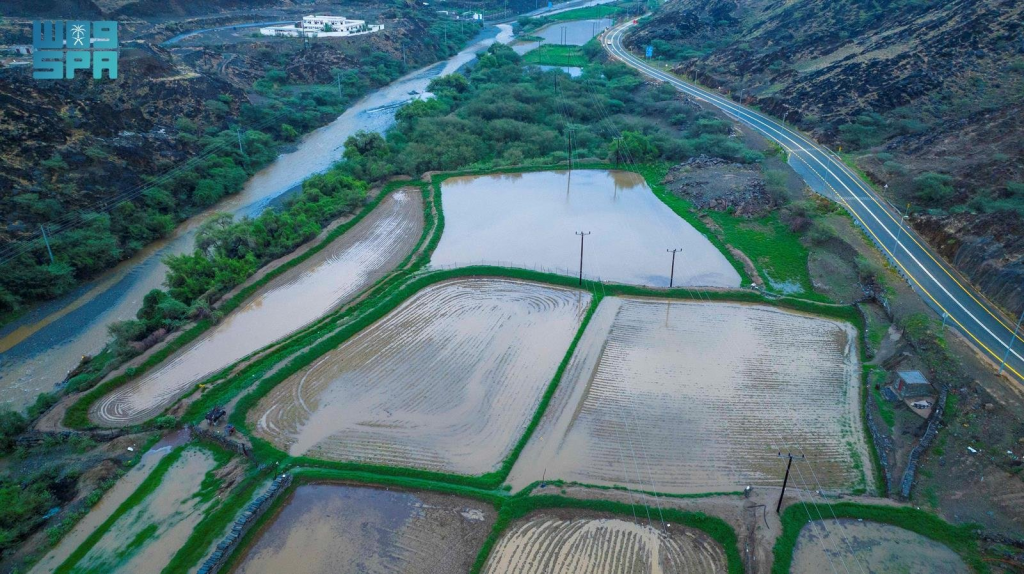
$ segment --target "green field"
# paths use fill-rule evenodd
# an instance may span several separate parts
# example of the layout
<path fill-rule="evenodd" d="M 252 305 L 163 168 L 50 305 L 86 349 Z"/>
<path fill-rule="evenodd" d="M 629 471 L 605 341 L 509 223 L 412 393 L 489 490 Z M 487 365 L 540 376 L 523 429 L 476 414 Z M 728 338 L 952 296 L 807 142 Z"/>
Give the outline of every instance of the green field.
<path fill-rule="evenodd" d="M 580 47 L 576 46 L 567 46 L 559 45 L 545 44 L 527 53 L 523 57 L 523 62 L 527 64 L 538 65 L 561 66 L 583 67 L 588 61 L 584 56 Z"/>
<path fill-rule="evenodd" d="M 550 15 L 551 16 L 544 16 L 545 19 L 556 21 L 565 21 L 595 19 L 612 17 L 614 15 L 623 11 L 622 7 L 605 5 L 598 5 L 571 10 Z"/>

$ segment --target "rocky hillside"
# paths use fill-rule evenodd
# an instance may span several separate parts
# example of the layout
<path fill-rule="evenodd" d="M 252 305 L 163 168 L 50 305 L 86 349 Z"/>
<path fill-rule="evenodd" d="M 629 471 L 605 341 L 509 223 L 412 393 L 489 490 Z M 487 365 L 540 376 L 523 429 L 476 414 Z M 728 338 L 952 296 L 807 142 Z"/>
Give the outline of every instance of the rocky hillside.
<path fill-rule="evenodd" d="M 1024 147 L 1024 3 L 1013 0 L 830 0 L 670 0 L 628 39 L 634 48 L 653 44 L 656 57 L 671 61 L 678 71 L 789 120 L 845 154 L 878 183 L 888 184 L 888 199 L 900 205 L 913 202 L 913 225 L 950 261 L 974 280 L 991 298 L 1014 313 L 1024 309 Z"/>
<path fill-rule="evenodd" d="M 156 16 L 181 16 L 206 14 L 219 11 L 247 9 L 286 5 L 292 5 L 291 1 L 283 0 L 5 0 L 0 6 L 0 15 L 19 17 L 29 16 L 59 18 L 113 18 L 131 16 L 143 17 Z"/>
<path fill-rule="evenodd" d="M 123 23 L 118 79 L 97 81 L 85 76 L 69 81 L 35 81 L 29 67 L 0 67 L 0 239 L 0 321 L 29 302 L 58 296 L 172 231 L 176 223 L 240 188 L 246 178 L 276 155 L 278 147 L 338 116 L 349 103 L 406 72 L 457 52 L 479 29 L 473 24 L 446 29 L 433 12 L 410 1 L 381 10 L 379 5 L 365 5 L 386 28 L 383 32 L 362 37 L 319 41 L 306 49 L 298 40 L 254 38 L 250 33 L 205 36 L 205 40 L 161 46 L 169 27 L 185 22 L 189 31 L 232 22 L 230 14 L 218 10 L 212 18 L 134 19 Z M 0 43 L 28 43 L 31 16 L 0 20 Z M 48 225 L 56 261 L 53 265 L 38 235 L 42 224 Z M 238 153 L 236 127 L 241 123 L 246 157 Z M 168 178 L 162 175 L 183 164 L 189 168 Z M 128 194 L 135 199 L 112 209 L 114 202 Z M 108 9 L 130 3 L 94 1 Z M 68 219 L 76 224 L 71 231 L 57 233 Z M 235 16 L 236 21 L 251 21 L 253 14 Z M 149 187 L 157 187 L 141 195 L 133 192 Z M 230 8 L 232 2 L 217 2 L 218 7 Z M 199 155 L 204 161 L 188 162 Z"/>

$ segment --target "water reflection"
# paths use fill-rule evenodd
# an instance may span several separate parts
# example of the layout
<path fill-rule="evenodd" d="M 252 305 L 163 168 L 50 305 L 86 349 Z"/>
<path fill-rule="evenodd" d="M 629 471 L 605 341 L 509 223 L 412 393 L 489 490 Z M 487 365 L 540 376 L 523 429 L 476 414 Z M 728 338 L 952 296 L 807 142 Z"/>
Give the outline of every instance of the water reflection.
<path fill-rule="evenodd" d="M 570 174 L 564 171 L 460 177 L 446 180 L 442 187 L 442 200 L 446 223 L 444 233 L 430 263 L 435 267 L 489 264 L 539 269 L 573 276 L 579 272 L 580 244 L 576 231 L 591 231 L 584 241 L 583 276 L 608 281 L 664 287 L 669 285 L 670 257 L 664 252 L 666 248 L 684 247 L 676 257 L 675 286 L 737 287 L 740 282 L 739 275 L 723 255 L 700 233 L 656 198 L 639 175 L 627 171 L 575 170 Z"/>

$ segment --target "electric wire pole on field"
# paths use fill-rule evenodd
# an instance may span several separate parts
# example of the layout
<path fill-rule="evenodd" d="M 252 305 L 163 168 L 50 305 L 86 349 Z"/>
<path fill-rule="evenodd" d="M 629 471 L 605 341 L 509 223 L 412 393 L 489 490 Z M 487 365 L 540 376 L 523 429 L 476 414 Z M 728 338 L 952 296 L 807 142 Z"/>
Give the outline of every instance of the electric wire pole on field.
<path fill-rule="evenodd" d="M 672 254 L 671 266 L 670 275 L 670 283 L 669 287 L 672 288 L 674 281 L 674 264 L 676 256 L 676 253 L 682 250 L 680 247 L 675 249 L 665 249 Z"/>
<path fill-rule="evenodd" d="M 579 280 L 579 285 L 582 285 L 583 254 L 584 244 L 584 237 L 592 232 L 585 232 L 579 231 L 574 233 L 579 236 L 580 236 L 581 240 L 580 255 Z"/>
<path fill-rule="evenodd" d="M 787 485 L 792 463 L 795 457 L 790 453 L 787 453 L 785 456 L 788 460 L 782 488 L 777 505 L 777 514 L 779 514 L 781 510 L 781 506 Z M 784 456 L 780 451 L 777 456 L 781 458 Z M 803 459 L 803 454 L 798 458 Z"/>

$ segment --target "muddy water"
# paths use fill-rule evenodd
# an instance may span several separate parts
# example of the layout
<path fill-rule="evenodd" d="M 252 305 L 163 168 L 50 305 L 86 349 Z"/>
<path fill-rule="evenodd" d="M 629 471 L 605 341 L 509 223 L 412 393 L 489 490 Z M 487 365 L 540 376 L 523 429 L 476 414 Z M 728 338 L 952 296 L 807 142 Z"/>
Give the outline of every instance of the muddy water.
<path fill-rule="evenodd" d="M 675 261 L 675 285 L 737 287 L 741 278 L 722 254 L 701 234 L 657 199 L 640 176 L 629 172 L 578 169 L 571 174 L 561 171 L 448 178 L 442 185 L 442 200 L 445 218 L 444 234 L 430 261 L 433 267 L 462 266 L 481 263 L 540 269 L 574 276 L 579 272 L 580 240 L 577 231 L 591 232 L 584 240 L 583 275 L 606 281 L 668 287 L 671 258 L 665 249 L 682 248 Z"/>
<path fill-rule="evenodd" d="M 74 572 L 114 573 L 159 572 L 183 545 L 203 516 L 202 512 L 209 504 L 193 498 L 207 473 L 214 469 L 216 463 L 210 455 L 198 449 L 189 449 L 169 469 L 158 487 L 141 502 L 115 521 L 108 531 L 73 567 Z"/>
<path fill-rule="evenodd" d="M 556 70 L 561 71 L 567 74 L 571 77 L 578 77 L 582 75 L 582 68 L 578 67 L 562 67 L 543 65 L 535 66 L 544 71 Z"/>
<path fill-rule="evenodd" d="M 235 572 L 249 574 L 332 574 L 336 572 L 428 574 L 462 574 L 469 570 L 495 519 L 493 507 L 478 501 L 427 493 L 413 493 L 336 485 L 314 485 L 299 486 L 281 512 L 250 548 Z"/>
<path fill-rule="evenodd" d="M 669 524 L 663 528 L 619 518 L 566 518 L 539 512 L 515 523 L 500 538 L 483 569 L 484 574 L 542 574 L 560 572 L 595 574 L 695 574 L 725 572 L 727 561 L 722 547 L 701 531 Z"/>
<path fill-rule="evenodd" d="M 331 460 L 351 460 L 467 474 L 481 474 L 495 469 L 520 436 L 563 357 L 589 305 L 590 294 L 524 282 L 495 279 L 461 279 L 428 286 L 374 324 L 278 386 L 251 410 L 247 421 L 256 434 L 295 456 L 303 455 Z"/>
<path fill-rule="evenodd" d="M 112 392 L 95 404 L 90 416 L 98 425 L 121 426 L 142 422 L 157 414 L 204 378 L 313 321 L 357 294 L 395 267 L 411 252 L 423 231 L 423 201 L 418 190 L 399 190 L 386 197 L 371 213 L 330 245 L 306 261 L 278 277 L 215 327 L 149 374 Z"/>
<path fill-rule="evenodd" d="M 511 26 L 501 25 L 486 30 L 469 46 L 451 59 L 413 72 L 360 100 L 330 124 L 305 136 L 292 152 L 283 154 L 249 180 L 243 190 L 182 224 L 169 239 L 155 243 L 96 280 L 60 299 L 42 305 L 15 322 L 0 328 L 0 401 L 19 409 L 32 402 L 38 393 L 52 390 L 79 362 L 82 356 L 98 353 L 108 341 L 107 326 L 113 322 L 133 318 L 147 292 L 162 285 L 167 270 L 161 261 L 166 255 L 191 251 L 197 227 L 215 212 L 255 216 L 274 200 L 314 173 L 324 171 L 341 158 L 345 139 L 359 130 L 382 132 L 392 125 L 397 107 L 425 92 L 431 79 L 454 71 L 475 58 L 475 54 L 496 41 L 507 43 L 512 39 Z"/>
<path fill-rule="evenodd" d="M 591 19 L 574 21 L 558 22 L 545 26 L 529 34 L 543 39 L 539 41 L 524 42 L 513 45 L 513 49 L 521 55 L 534 49 L 542 44 L 560 44 L 582 46 L 613 24 L 612 19 Z"/>
<path fill-rule="evenodd" d="M 791 571 L 795 574 L 815 574 L 836 569 L 881 574 L 898 572 L 912 574 L 965 574 L 971 571 L 958 555 L 946 546 L 918 534 L 891 525 L 843 519 L 811 522 L 801 530 L 795 548 Z"/>
<path fill-rule="evenodd" d="M 61 539 L 57 546 L 44 556 L 31 570 L 31 574 L 50 574 L 71 555 L 79 545 L 112 515 L 117 508 L 130 496 L 149 475 L 160 460 L 173 449 L 172 444 L 162 441 L 141 457 L 138 463 L 115 484 L 71 531 Z"/>
<path fill-rule="evenodd" d="M 515 490 L 543 477 L 604 485 L 625 485 L 643 490 L 679 493 L 737 491 L 748 485 L 780 484 L 785 465 L 775 456 L 779 449 L 805 453 L 814 463 L 813 470 L 799 462 L 790 482 L 802 488 L 850 489 L 865 485 L 865 473 L 855 463 L 870 464 L 859 412 L 860 371 L 855 328 L 845 323 L 786 312 L 771 307 L 726 303 L 702 303 L 605 297 L 581 340 L 548 410 L 507 480 Z"/>

